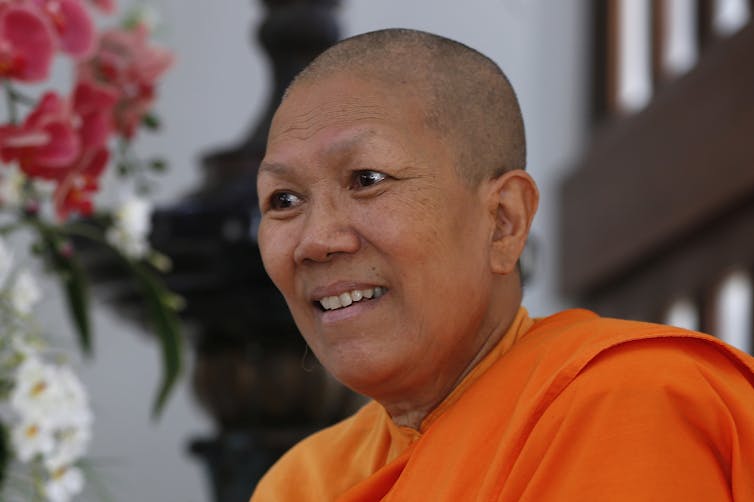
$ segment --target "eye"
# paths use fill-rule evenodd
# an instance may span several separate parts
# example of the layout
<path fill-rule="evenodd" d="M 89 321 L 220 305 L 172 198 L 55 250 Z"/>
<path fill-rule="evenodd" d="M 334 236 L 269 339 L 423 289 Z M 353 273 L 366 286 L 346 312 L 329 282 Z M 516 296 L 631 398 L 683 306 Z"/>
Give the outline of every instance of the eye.
<path fill-rule="evenodd" d="M 377 171 L 369 170 L 361 170 L 354 173 L 351 187 L 356 189 L 369 187 L 377 184 L 388 178 L 385 174 Z"/>
<path fill-rule="evenodd" d="M 293 193 L 289 192 L 281 191 L 272 194 L 269 199 L 269 208 L 272 210 L 283 210 L 295 207 L 301 203 L 301 198 Z"/>

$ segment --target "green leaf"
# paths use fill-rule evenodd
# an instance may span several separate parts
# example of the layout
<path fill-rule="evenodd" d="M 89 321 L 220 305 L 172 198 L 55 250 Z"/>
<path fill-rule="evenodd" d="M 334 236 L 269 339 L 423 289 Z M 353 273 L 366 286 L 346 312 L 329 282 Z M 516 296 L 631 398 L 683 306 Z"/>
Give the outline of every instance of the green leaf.
<path fill-rule="evenodd" d="M 69 313 L 76 329 L 79 344 L 83 352 L 88 355 L 92 353 L 91 330 L 89 318 L 88 299 L 88 283 L 84 271 L 74 256 L 64 256 L 61 252 L 63 241 L 54 228 L 37 222 L 36 227 L 45 246 L 51 263 L 59 275 L 66 298 Z"/>
<path fill-rule="evenodd" d="M 76 327 L 80 346 L 87 355 L 91 355 L 92 351 L 91 329 L 88 312 L 88 283 L 83 270 L 79 263 L 73 257 L 61 258 L 61 263 L 62 267 L 66 272 L 62 278 L 66 295 L 66 299 L 70 315 Z"/>
<path fill-rule="evenodd" d="M 122 177 L 126 176 L 130 173 L 131 169 L 131 165 L 129 163 L 121 161 L 117 163 L 116 168 L 117 174 Z"/>
<path fill-rule="evenodd" d="M 164 172 L 167 168 L 167 162 L 165 159 L 159 158 L 155 158 L 150 161 L 149 165 L 152 170 L 156 172 Z"/>
<path fill-rule="evenodd" d="M 9 462 L 10 452 L 10 448 L 9 444 L 7 431 L 4 426 L 2 422 L 0 422 L 0 487 L 2 487 L 5 476 L 5 472 Z"/>
<path fill-rule="evenodd" d="M 159 118 L 155 115 L 151 113 L 146 113 L 142 118 L 142 124 L 148 129 L 153 130 L 157 130 L 161 127 L 161 123 Z"/>
<path fill-rule="evenodd" d="M 159 417 L 169 396 L 179 377 L 182 369 L 182 340 L 179 329 L 179 323 L 175 312 L 171 305 L 174 300 L 174 295 L 163 286 L 162 282 L 145 267 L 127 257 L 105 240 L 99 232 L 80 225 L 68 225 L 65 230 L 68 234 L 81 236 L 94 241 L 111 250 L 131 273 L 143 295 L 153 327 L 160 343 L 163 366 L 163 374 L 153 406 L 153 418 Z"/>
<path fill-rule="evenodd" d="M 182 343 L 177 316 L 169 303 L 172 296 L 150 272 L 140 265 L 123 257 L 133 272 L 144 297 L 157 336 L 160 342 L 163 364 L 163 375 L 152 409 L 153 418 L 158 418 L 161 414 L 165 404 L 179 377 L 182 369 L 182 356 L 181 349 Z"/>
<path fill-rule="evenodd" d="M 38 242 L 33 242 L 30 246 L 30 253 L 36 256 L 41 255 L 46 249 L 45 244 Z"/>
<path fill-rule="evenodd" d="M 0 227 L 0 235 L 8 235 L 12 233 L 18 229 L 22 227 L 23 224 L 20 222 L 16 222 L 14 223 L 8 224 L 1 226 Z"/>

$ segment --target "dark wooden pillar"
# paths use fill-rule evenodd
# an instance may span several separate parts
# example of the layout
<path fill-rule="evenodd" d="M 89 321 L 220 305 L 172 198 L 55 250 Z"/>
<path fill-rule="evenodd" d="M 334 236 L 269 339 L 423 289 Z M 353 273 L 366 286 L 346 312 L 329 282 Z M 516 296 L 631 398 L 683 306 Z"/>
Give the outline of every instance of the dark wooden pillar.
<path fill-rule="evenodd" d="M 289 314 L 286 305 L 263 270 L 256 239 L 259 216 L 255 184 L 257 168 L 262 158 L 272 115 L 292 78 L 317 55 L 340 38 L 334 13 L 336 0 L 264 0 L 267 10 L 263 23 L 252 31 L 254 40 L 259 40 L 273 67 L 274 88 L 264 109 L 239 145 L 207 153 L 202 160 L 204 181 L 191 195 L 154 214 L 153 246 L 171 258 L 175 266 L 166 279 L 170 287 L 186 299 L 185 320 L 197 327 L 194 341 L 195 361 L 192 380 L 197 400 L 217 424 L 214 436 L 192 440 L 190 451 L 206 464 L 216 502 L 247 502 L 258 479 L 283 452 L 307 435 L 342 418 L 352 410 L 355 396 L 331 378 L 312 356 L 305 357 L 306 347 Z"/>

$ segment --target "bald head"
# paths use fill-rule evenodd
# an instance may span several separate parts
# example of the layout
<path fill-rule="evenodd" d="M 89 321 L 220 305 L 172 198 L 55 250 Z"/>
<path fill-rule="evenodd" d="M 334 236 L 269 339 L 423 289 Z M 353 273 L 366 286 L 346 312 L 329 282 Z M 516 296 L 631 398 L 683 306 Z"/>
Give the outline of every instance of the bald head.
<path fill-rule="evenodd" d="M 316 58 L 295 80 L 290 88 L 312 84 L 337 74 L 348 74 L 358 78 L 383 84 L 396 92 L 419 96 L 424 106 L 425 121 L 428 127 L 438 132 L 457 154 L 457 169 L 461 177 L 473 186 L 485 179 L 491 178 L 513 169 L 525 169 L 526 155 L 523 121 L 516 96 L 507 78 L 494 62 L 479 52 L 455 41 L 425 32 L 403 29 L 388 29 L 364 34 L 341 41 Z"/>

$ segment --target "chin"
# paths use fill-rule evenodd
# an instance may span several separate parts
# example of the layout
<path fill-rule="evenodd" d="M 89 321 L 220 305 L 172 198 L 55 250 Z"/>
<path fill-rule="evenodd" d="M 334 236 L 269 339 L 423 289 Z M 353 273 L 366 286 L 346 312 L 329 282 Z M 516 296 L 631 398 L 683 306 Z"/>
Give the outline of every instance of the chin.
<path fill-rule="evenodd" d="M 331 374 L 344 385 L 358 393 L 375 398 L 379 395 L 385 393 L 385 388 L 391 381 L 395 381 L 396 375 L 402 373 L 396 364 L 391 364 L 372 358 L 365 358 L 357 356 L 335 360 L 330 360 L 323 363 Z"/>

